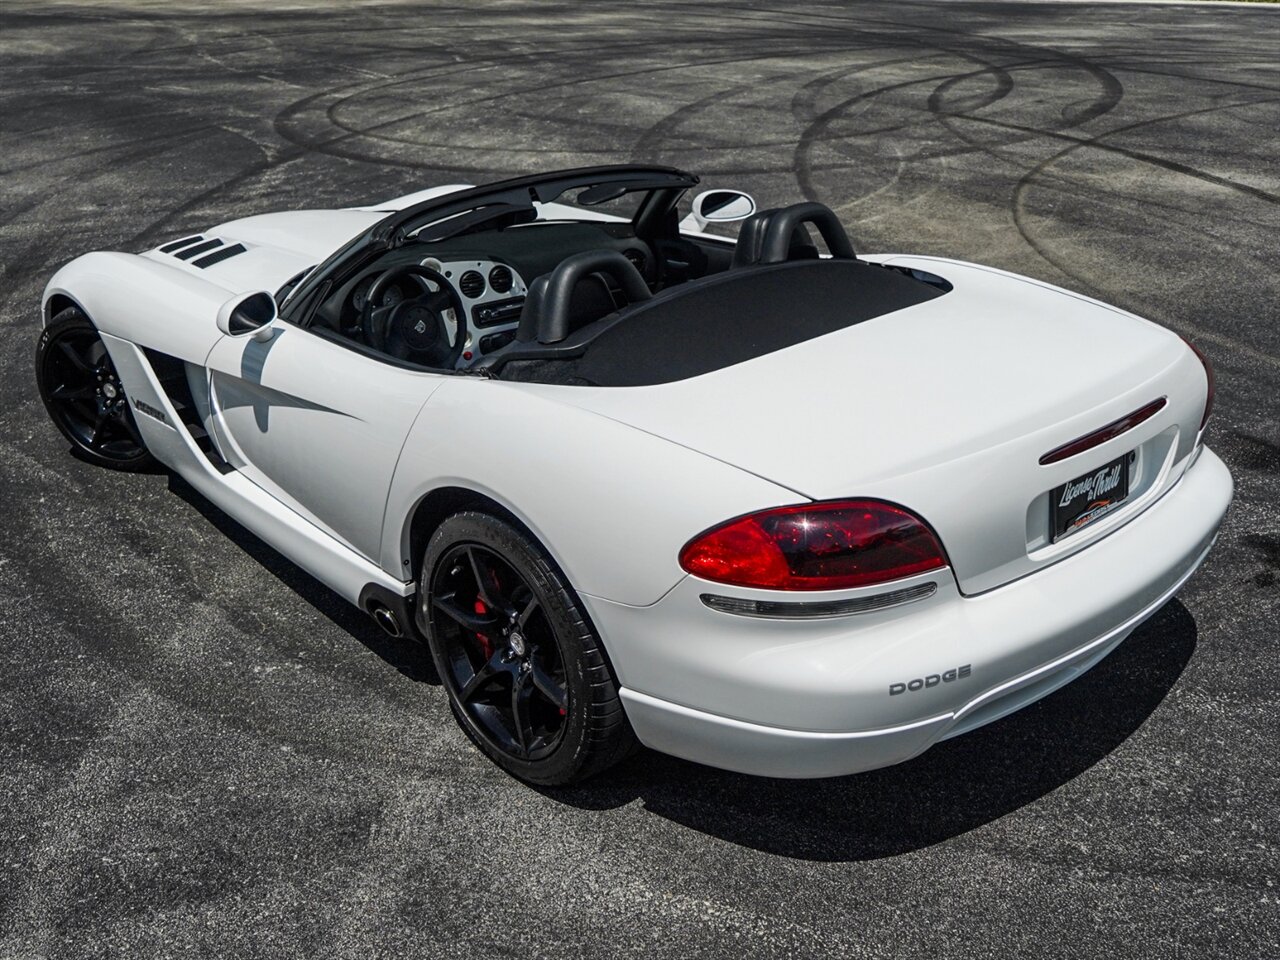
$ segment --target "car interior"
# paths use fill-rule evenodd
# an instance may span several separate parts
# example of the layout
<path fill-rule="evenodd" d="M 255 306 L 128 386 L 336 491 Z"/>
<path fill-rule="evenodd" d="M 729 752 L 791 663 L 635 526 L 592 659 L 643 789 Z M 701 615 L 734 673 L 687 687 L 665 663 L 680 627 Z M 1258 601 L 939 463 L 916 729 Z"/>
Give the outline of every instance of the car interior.
<path fill-rule="evenodd" d="M 846 231 L 830 208 L 813 202 L 760 211 L 742 221 L 737 241 L 680 233 L 676 202 L 684 190 L 641 180 L 588 185 L 552 202 L 490 202 L 417 225 L 337 270 L 315 298 L 306 325 L 315 332 L 396 363 L 510 380 L 596 386 L 631 386 L 661 383 L 701 375 L 942 295 L 950 286 L 941 278 L 917 271 L 881 267 L 858 260 Z M 602 212 L 632 214 L 627 220 L 600 218 Z M 821 256 L 813 232 L 827 249 Z"/>

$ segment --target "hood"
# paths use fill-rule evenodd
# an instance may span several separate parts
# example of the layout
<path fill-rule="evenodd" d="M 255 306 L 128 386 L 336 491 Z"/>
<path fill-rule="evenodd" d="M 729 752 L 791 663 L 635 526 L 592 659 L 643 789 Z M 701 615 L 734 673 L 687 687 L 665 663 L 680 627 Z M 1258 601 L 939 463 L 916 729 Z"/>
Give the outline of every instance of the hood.
<path fill-rule="evenodd" d="M 468 184 L 454 184 L 430 188 L 365 207 L 333 210 L 309 210 L 272 213 L 234 220 L 165 244 L 141 255 L 197 274 L 233 294 L 263 290 L 274 291 L 297 274 L 325 260 L 354 237 L 369 229 L 388 214 L 412 205 L 469 188 Z"/>
<path fill-rule="evenodd" d="M 266 214 L 223 223 L 204 232 L 165 244 L 141 255 L 196 274 L 234 294 L 259 290 L 275 291 L 292 277 L 325 259 L 353 238 L 378 222 L 385 214 L 372 211 L 342 210 L 317 210 Z"/>
<path fill-rule="evenodd" d="M 881 497 L 915 510 L 938 531 L 966 592 L 988 589 L 1086 545 L 1095 536 L 1092 527 L 1052 545 L 1047 535 L 1049 490 L 1150 441 L 1129 498 L 1134 504 L 1171 479 L 1171 465 L 1191 450 L 1207 390 L 1203 369 L 1177 336 L 1155 324 L 1056 288 L 979 266 L 929 258 L 896 257 L 885 260 L 944 276 L 954 288 L 940 297 L 708 374 L 673 383 L 640 387 L 541 387 L 572 403 L 699 451 L 789 488 L 801 498 Z M 1153 419 L 1092 451 L 1049 466 L 1039 465 L 1041 455 L 1165 395 L 1169 402 Z"/>

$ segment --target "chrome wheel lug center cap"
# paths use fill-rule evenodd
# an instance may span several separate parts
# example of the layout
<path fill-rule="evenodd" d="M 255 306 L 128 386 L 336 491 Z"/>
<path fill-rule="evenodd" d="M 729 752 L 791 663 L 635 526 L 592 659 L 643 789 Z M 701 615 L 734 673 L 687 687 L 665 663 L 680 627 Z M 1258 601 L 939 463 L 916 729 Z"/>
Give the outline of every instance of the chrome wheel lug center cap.
<path fill-rule="evenodd" d="M 112 382 L 106 382 L 103 387 L 103 392 L 108 399 L 114 400 L 117 395 L 117 389 Z"/>
<path fill-rule="evenodd" d="M 524 636 L 517 630 L 513 630 L 508 637 L 510 648 L 513 654 L 517 657 L 523 657 L 526 652 L 526 644 Z"/>

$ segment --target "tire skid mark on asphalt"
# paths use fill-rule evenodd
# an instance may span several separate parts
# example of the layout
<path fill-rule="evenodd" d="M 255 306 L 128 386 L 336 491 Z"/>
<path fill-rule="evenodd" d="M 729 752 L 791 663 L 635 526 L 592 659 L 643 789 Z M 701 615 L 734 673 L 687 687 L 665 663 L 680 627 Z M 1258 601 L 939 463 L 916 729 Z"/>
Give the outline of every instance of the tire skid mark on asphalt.
<path fill-rule="evenodd" d="M 929 113 L 955 133 L 946 117 L 951 116 L 966 116 L 1000 101 L 1015 89 L 1011 71 L 1040 66 L 1078 68 L 1090 73 L 1099 81 L 1102 91 L 1087 108 L 1063 119 L 1058 129 L 1079 125 L 1113 110 L 1123 97 L 1123 87 L 1113 75 L 1085 59 L 1041 46 L 1009 42 L 997 37 L 990 38 L 987 47 L 1014 46 L 1024 57 L 1028 52 L 1036 55 L 1033 59 L 998 65 L 988 57 L 982 57 L 951 45 L 929 43 L 930 48 L 974 62 L 980 68 L 972 72 L 916 81 L 923 83 L 935 78 L 942 81 L 930 94 L 926 105 Z M 962 113 L 947 113 L 942 110 L 946 91 L 955 83 L 992 74 L 996 76 L 996 87 Z M 803 192 L 811 199 L 818 199 L 818 194 L 805 168 L 807 136 L 823 128 L 852 105 L 864 98 L 860 95 L 834 107 L 816 119 L 801 137 L 796 149 L 797 178 Z M 958 156 L 973 151 L 989 152 L 990 144 L 971 144 L 966 148 L 930 152 L 928 158 L 941 158 Z M 866 93 L 872 95 L 914 85 L 909 82 Z M 1029 136 L 1014 138 L 1010 143 L 1033 138 Z M 908 156 L 913 160 L 926 158 L 920 154 Z M 954 36 L 955 31 L 940 31 Z"/>
<path fill-rule="evenodd" d="M 599 75 L 531 87 L 523 85 L 517 90 L 469 98 L 451 98 L 448 104 L 396 118 L 387 122 L 364 128 L 347 127 L 347 132 L 370 138 L 379 137 L 374 131 L 412 119 L 417 119 L 441 110 L 452 110 L 486 104 L 505 99 L 518 93 L 525 96 L 555 88 L 572 86 L 580 83 L 629 77 L 673 70 L 684 70 L 689 67 L 721 64 L 738 65 L 749 61 L 778 59 L 797 55 L 797 51 L 786 50 L 778 51 L 776 43 L 769 53 L 714 60 L 702 59 L 692 63 L 678 63 L 632 71 Z M 413 82 L 420 82 L 425 72 L 417 69 L 409 75 L 398 75 L 393 81 L 357 90 L 341 101 Z M 381 137 L 394 142 L 415 146 L 429 145 L 459 150 L 478 149 L 464 144 L 443 144 L 433 139 L 430 144 L 393 137 Z M 478 69 L 488 69 L 508 58 L 490 57 L 480 62 L 475 62 L 461 70 L 453 69 L 452 74 Z M 852 45 L 860 50 L 868 44 L 867 38 L 859 38 L 858 42 L 840 41 L 837 50 Z M 339 104 L 333 104 L 326 111 L 332 119 Z M 811 53 L 811 39 L 807 39 L 804 53 Z M 594 45 L 591 52 L 600 53 L 598 45 Z M 385 162 L 385 158 L 377 158 L 376 162 Z"/>
<path fill-rule="evenodd" d="M 700 115 L 743 93 L 761 91 L 761 81 L 754 80 L 748 83 L 732 85 L 675 108 L 642 132 L 630 154 L 633 159 L 643 162 L 662 162 L 673 154 L 689 151 L 702 155 L 740 151 L 744 145 L 737 143 L 709 145 L 704 142 L 688 148 L 661 145 L 693 117 Z M 808 92 L 850 75 L 905 62 L 913 62 L 918 58 L 894 58 L 870 63 L 839 67 L 826 70 L 800 87 L 792 99 L 792 114 L 798 116 L 808 109 L 807 104 L 818 94 Z M 770 147 L 789 146 L 794 142 L 792 138 L 771 140 L 753 136 L 750 145 L 753 150 Z M 781 164 L 772 168 L 755 168 L 733 167 L 732 172 L 739 174 L 786 173 L 790 168 Z M 771 86 L 786 78 L 811 75 L 814 68 L 795 70 L 770 77 L 767 82 Z M 703 161 L 698 170 L 704 174 L 718 171 Z M 844 169 L 844 164 L 830 164 L 821 169 Z M 838 149 L 840 138 L 832 138 L 829 145 Z M 705 142 L 706 133 L 699 133 Z"/>
<path fill-rule="evenodd" d="M 362 128 L 343 127 L 347 135 L 317 144 L 300 140 L 287 129 L 277 126 L 277 130 L 288 140 L 322 152 L 333 152 L 325 148 L 348 139 L 384 140 L 403 146 L 431 146 L 446 150 L 507 154 L 506 148 L 492 148 L 442 142 L 436 139 L 426 142 L 379 135 L 378 130 L 411 121 L 424 119 L 437 113 L 454 111 L 495 103 L 516 95 L 523 97 L 607 80 L 628 79 L 660 73 L 686 71 L 691 68 L 715 65 L 739 65 L 743 63 L 776 60 L 796 56 L 805 51 L 797 50 L 777 51 L 745 57 L 706 59 L 556 81 L 472 98 L 451 99 L 449 103 L 420 110 Z M 397 77 L 394 81 L 365 87 L 351 94 L 348 99 L 418 81 L 418 77 Z M 345 158 L 385 164 L 418 165 L 393 158 L 344 152 L 334 154 Z M 563 149 L 534 147 L 521 153 L 563 153 Z M 433 168 L 466 170 L 491 168 L 472 168 L 432 163 Z M 618 153 L 617 148 L 592 151 L 579 149 L 574 152 Z M 467 69 L 489 69 L 494 63 L 486 62 Z M 303 99 L 300 103 L 322 99 L 325 94 Z M 576 118 L 575 127 L 582 125 L 582 118 Z M 332 114 L 334 107 L 328 107 L 325 113 Z"/>
<path fill-rule="evenodd" d="M 156 156 L 155 146 L 169 141 L 180 140 L 218 127 L 213 124 L 203 123 L 196 125 L 110 144 L 86 148 L 78 151 L 64 152 L 51 159 L 43 159 L 0 169 L 0 177 L 37 169 L 62 166 L 75 161 L 123 150 L 144 142 L 147 146 L 118 157 L 112 157 L 110 162 L 117 163 L 121 161 Z M 11 211 L 6 211 L 4 215 L 0 215 L 0 224 L 12 220 Z M 171 116 L 167 110 L 149 115 L 153 117 Z M 141 119 L 149 118 L 145 114 Z"/>

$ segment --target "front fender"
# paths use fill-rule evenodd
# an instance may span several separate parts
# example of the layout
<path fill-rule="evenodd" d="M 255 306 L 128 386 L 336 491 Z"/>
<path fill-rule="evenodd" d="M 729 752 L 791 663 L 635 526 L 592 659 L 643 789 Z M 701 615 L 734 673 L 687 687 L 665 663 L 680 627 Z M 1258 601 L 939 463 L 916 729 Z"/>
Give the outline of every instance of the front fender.
<path fill-rule="evenodd" d="M 93 252 L 77 258 L 59 269 L 47 284 L 41 301 L 46 324 L 51 317 L 50 303 L 55 297 L 68 299 L 85 312 L 101 332 L 201 365 L 221 335 L 216 326 L 217 310 L 232 294 L 221 286 L 162 263 L 122 252 Z"/>

